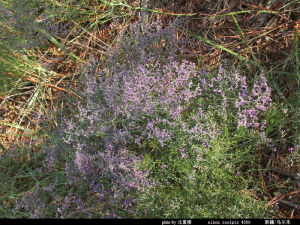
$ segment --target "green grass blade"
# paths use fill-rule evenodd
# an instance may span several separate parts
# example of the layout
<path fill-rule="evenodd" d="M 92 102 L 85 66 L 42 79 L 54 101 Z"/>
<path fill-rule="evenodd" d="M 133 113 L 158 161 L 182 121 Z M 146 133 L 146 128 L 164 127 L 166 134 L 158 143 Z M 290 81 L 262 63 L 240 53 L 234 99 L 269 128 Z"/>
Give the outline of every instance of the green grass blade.
<path fill-rule="evenodd" d="M 254 11 L 255 10 L 246 10 L 244 11 L 240 11 L 227 13 L 218 15 L 212 16 L 211 17 L 215 18 L 227 16 L 231 16 L 241 14 L 250 13 Z"/>
<path fill-rule="evenodd" d="M 183 28 L 189 35 L 198 39 L 214 47 L 218 48 L 227 52 L 238 58 L 243 61 L 247 61 L 253 64 L 254 63 L 250 61 L 246 58 L 233 51 L 222 46 L 212 42 L 212 41 L 206 39 L 185 29 Z"/>
<path fill-rule="evenodd" d="M 290 5 L 294 4 L 295 3 L 299 3 L 300 1 L 300 0 L 294 0 L 292 1 L 278 9 L 278 11 L 284 8 L 289 6 Z"/>
<path fill-rule="evenodd" d="M 28 131 L 32 133 L 34 133 L 36 132 L 28 128 L 25 128 L 17 124 L 14 124 L 6 122 L 0 121 L 0 124 L 14 128 L 16 128 L 24 131 Z"/>
<path fill-rule="evenodd" d="M 264 70 L 263 67 L 255 56 L 246 39 L 238 23 L 238 22 L 234 16 L 233 14 L 232 17 L 234 21 L 234 22 L 238 29 L 241 35 L 243 40 L 249 51 L 253 59 L 256 66 L 262 71 Z"/>
<path fill-rule="evenodd" d="M 295 72 L 298 79 L 297 84 L 298 90 L 299 92 L 300 86 L 300 69 L 299 52 L 299 44 L 298 29 L 295 29 L 295 40 L 294 38 L 295 46 L 295 55 L 296 63 L 295 68 L 296 66 Z"/>
<path fill-rule="evenodd" d="M 159 10 L 150 9 L 146 8 L 136 7 L 137 8 L 133 8 L 131 9 L 138 10 L 149 12 L 160 14 L 166 15 L 177 16 L 194 16 L 198 14 L 199 13 L 194 13 L 186 14 L 178 13 L 166 12 Z"/>
<path fill-rule="evenodd" d="M 49 40 L 50 41 L 58 47 L 60 48 L 73 58 L 77 60 L 82 63 L 85 63 L 85 61 L 80 58 L 71 52 L 70 52 L 62 45 L 52 36 L 49 33 L 42 29 L 37 29 L 46 36 Z"/>
<path fill-rule="evenodd" d="M 294 38 L 295 46 L 295 59 L 296 63 L 295 67 L 295 73 L 297 81 L 297 86 L 296 84 L 297 89 L 296 96 L 296 106 L 298 111 L 297 114 L 298 116 L 297 121 L 299 125 L 300 115 L 299 111 L 300 101 L 300 70 L 299 53 L 299 43 L 298 30 L 296 27 L 295 32 L 295 40 Z M 296 127 L 298 128 L 296 128 L 298 136 L 300 135 L 299 132 L 299 126 Z M 298 140 L 298 145 L 300 141 L 299 142 L 299 137 Z"/>

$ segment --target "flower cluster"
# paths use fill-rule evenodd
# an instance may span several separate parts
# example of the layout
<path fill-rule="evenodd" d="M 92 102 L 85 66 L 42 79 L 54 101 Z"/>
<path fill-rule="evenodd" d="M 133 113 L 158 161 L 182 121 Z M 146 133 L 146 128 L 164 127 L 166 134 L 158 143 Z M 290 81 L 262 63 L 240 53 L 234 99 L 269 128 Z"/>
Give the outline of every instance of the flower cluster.
<path fill-rule="evenodd" d="M 250 127 L 260 128 L 264 128 L 265 124 L 260 124 L 259 121 L 260 117 L 264 116 L 272 102 L 271 95 L 271 90 L 267 83 L 267 81 L 263 73 L 261 73 L 259 79 L 255 80 L 251 93 L 247 89 L 246 77 L 238 77 L 235 79 L 240 81 L 241 87 L 239 90 L 238 97 L 240 97 L 236 100 L 235 105 L 238 110 L 238 127 L 242 126 L 247 128 Z"/>
<path fill-rule="evenodd" d="M 205 78 L 200 79 L 202 83 L 208 87 L 207 92 L 212 96 L 215 101 L 220 100 L 219 104 L 223 108 L 218 112 L 223 114 L 224 116 L 226 111 L 234 114 L 234 118 L 237 118 L 238 123 L 238 127 L 253 128 L 260 128 L 262 131 L 266 125 L 266 121 L 260 122 L 271 105 L 271 90 L 266 81 L 263 71 L 258 78 L 254 80 L 254 83 L 252 88 L 249 87 L 246 80 L 246 76 L 242 76 L 235 70 L 231 73 L 226 71 L 221 65 L 217 74 L 212 76 L 206 82 Z M 218 105 L 213 107 L 217 109 Z"/>
<path fill-rule="evenodd" d="M 40 198 L 38 189 L 40 188 L 37 186 L 34 191 L 30 192 L 25 196 L 23 197 L 23 201 L 21 201 L 17 202 L 16 207 L 16 209 L 22 209 L 27 211 L 30 212 L 30 217 L 33 218 L 40 218 L 43 214 L 43 212 L 45 208 L 45 204 Z"/>

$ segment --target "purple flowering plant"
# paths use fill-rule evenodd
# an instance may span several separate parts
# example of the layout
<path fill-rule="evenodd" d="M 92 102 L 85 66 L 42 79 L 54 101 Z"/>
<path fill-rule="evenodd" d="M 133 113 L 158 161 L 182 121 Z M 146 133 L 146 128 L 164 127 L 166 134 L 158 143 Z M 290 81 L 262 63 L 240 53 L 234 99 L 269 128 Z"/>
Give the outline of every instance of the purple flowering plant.
<path fill-rule="evenodd" d="M 112 152 L 125 152 L 139 154 L 139 149 L 156 149 L 156 153 L 152 154 L 154 161 L 159 159 L 163 163 L 172 164 L 167 170 L 155 167 L 152 176 L 165 174 L 167 179 L 157 179 L 158 185 L 162 182 L 181 184 L 194 165 L 185 166 L 187 157 L 200 157 L 198 152 L 188 151 L 183 153 L 182 149 L 191 148 L 194 143 L 208 150 L 210 142 L 223 134 L 224 124 L 233 127 L 263 131 L 266 124 L 264 120 L 265 113 L 271 104 L 270 89 L 263 73 L 254 81 L 252 89 L 248 84 L 245 76 L 241 76 L 237 71 L 230 72 L 221 67 L 216 74 L 209 74 L 198 70 L 194 63 L 182 59 L 173 51 L 169 51 L 167 55 L 163 54 L 156 46 L 166 42 L 164 38 L 169 38 L 167 44 L 163 47 L 167 49 L 177 44 L 172 42 L 172 33 L 170 28 L 155 30 L 158 24 L 150 25 L 147 35 L 138 30 L 138 24 L 133 24 L 130 30 L 133 38 L 124 38 L 114 52 L 109 56 L 105 69 L 100 70 L 97 74 L 90 70 L 85 71 L 83 95 L 87 101 L 78 103 L 79 115 L 75 116 L 75 120 L 67 123 L 65 143 L 77 148 L 75 164 L 79 170 L 78 165 L 80 161 L 86 161 L 81 170 L 85 170 L 90 167 L 91 173 L 97 171 L 88 162 L 86 154 L 92 149 L 87 141 L 90 137 L 97 138 L 108 156 Z M 141 153 L 136 162 L 144 161 Z M 140 190 L 144 189 L 142 184 Z M 153 165 L 150 161 L 148 165 Z"/>
<path fill-rule="evenodd" d="M 211 172 L 204 159 L 220 168 L 215 159 L 210 162 L 209 154 L 228 127 L 235 132 L 242 129 L 263 132 L 267 125 L 263 118 L 271 104 L 270 89 L 263 73 L 254 81 L 252 87 L 246 82 L 246 77 L 241 75 L 236 71 L 227 70 L 222 67 L 215 73 L 210 74 L 199 70 L 195 63 L 180 58 L 180 47 L 176 42 L 175 34 L 176 22 L 163 29 L 158 22 L 144 27 L 142 32 L 139 23 L 132 24 L 128 30 L 129 36 L 124 32 L 116 49 L 110 52 L 105 66 L 97 74 L 91 65 L 84 67 L 82 79 L 82 101 L 77 102 L 77 113 L 70 119 L 61 120 L 61 127 L 56 131 L 54 140 L 44 146 L 45 159 L 41 173 L 52 173 L 60 181 L 46 187 L 41 191 L 49 198 L 39 204 L 49 208 L 45 202 L 50 201 L 57 217 L 66 218 L 74 216 L 95 217 L 135 217 L 164 215 L 172 216 L 171 211 L 178 212 L 175 206 L 167 210 L 160 205 L 156 212 L 143 208 L 145 199 L 151 199 L 158 189 L 163 193 L 157 197 L 162 203 L 170 198 L 168 193 L 171 189 L 174 196 L 182 193 L 197 195 L 192 191 L 200 188 L 199 185 Z M 53 186 L 61 185 L 68 189 L 67 193 L 52 194 Z M 37 194 L 35 190 L 18 205 L 26 209 L 26 203 Z M 33 217 L 44 217 L 36 206 L 29 209 Z M 232 176 L 236 176 L 236 167 L 230 169 Z M 229 176 L 221 171 L 224 177 Z"/>

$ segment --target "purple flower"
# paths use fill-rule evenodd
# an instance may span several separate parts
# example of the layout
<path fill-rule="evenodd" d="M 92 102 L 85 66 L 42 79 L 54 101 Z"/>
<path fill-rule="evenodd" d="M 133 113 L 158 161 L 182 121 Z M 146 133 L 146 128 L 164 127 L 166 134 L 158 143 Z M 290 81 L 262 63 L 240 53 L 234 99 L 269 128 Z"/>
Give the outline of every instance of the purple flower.
<path fill-rule="evenodd" d="M 180 149 L 181 154 L 181 158 L 184 158 L 185 156 L 185 149 Z"/>
<path fill-rule="evenodd" d="M 297 149 L 291 147 L 291 148 L 288 149 L 289 152 L 292 153 Z"/>

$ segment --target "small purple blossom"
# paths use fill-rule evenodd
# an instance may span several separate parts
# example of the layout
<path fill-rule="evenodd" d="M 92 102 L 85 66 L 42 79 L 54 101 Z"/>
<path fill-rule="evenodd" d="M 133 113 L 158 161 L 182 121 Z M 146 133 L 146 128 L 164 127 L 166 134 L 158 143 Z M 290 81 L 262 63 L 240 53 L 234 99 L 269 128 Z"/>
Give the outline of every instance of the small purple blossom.
<path fill-rule="evenodd" d="M 185 149 L 183 148 L 181 149 L 180 150 L 181 154 L 181 158 L 184 158 L 186 154 L 185 153 Z"/>
<path fill-rule="evenodd" d="M 293 153 L 296 149 L 292 147 L 287 150 L 291 153 Z"/>

